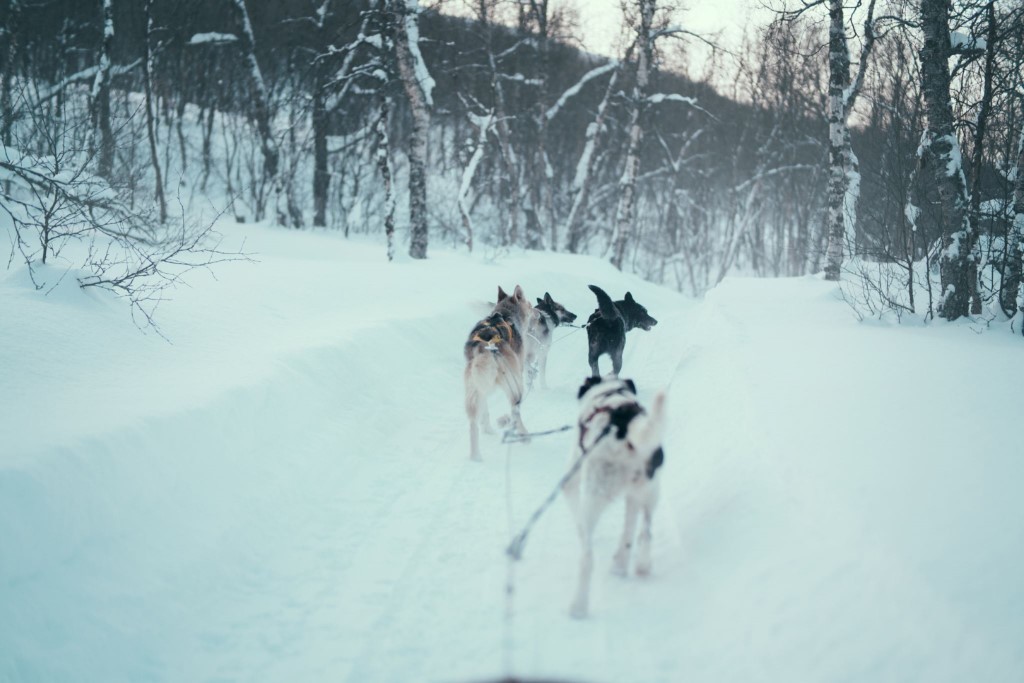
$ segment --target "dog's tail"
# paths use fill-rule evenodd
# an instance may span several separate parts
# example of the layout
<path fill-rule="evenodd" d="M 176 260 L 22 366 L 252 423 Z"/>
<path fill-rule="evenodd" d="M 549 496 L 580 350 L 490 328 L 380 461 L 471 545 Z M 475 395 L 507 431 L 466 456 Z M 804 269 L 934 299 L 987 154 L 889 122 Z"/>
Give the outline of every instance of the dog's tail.
<path fill-rule="evenodd" d="M 640 447 L 653 450 L 661 444 L 665 430 L 666 412 L 666 396 L 664 391 L 659 391 L 655 398 L 645 419 L 632 421 L 629 426 L 630 438 Z"/>
<path fill-rule="evenodd" d="M 593 291 L 597 298 L 599 310 L 604 318 L 610 320 L 622 317 L 609 295 L 603 290 L 595 285 L 587 285 Z"/>

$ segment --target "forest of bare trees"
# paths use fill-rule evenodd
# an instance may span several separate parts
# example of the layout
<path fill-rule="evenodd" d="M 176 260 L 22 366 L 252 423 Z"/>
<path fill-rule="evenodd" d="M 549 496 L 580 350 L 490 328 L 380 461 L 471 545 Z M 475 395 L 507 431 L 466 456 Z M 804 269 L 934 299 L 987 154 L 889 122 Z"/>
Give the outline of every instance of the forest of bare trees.
<path fill-rule="evenodd" d="M 622 53 L 606 57 L 582 51 L 572 7 L 543 0 L 199 0 L 7 0 L 0 15 L 0 175 L 3 212 L 14 226 L 11 263 L 41 264 L 71 241 L 89 244 L 83 284 L 123 287 L 173 266 L 229 258 L 206 245 L 199 209 L 223 210 L 240 221 L 268 221 L 289 228 L 387 235 L 389 257 L 403 246 L 413 258 L 426 258 L 431 243 L 496 253 L 516 247 L 603 255 L 618 267 L 693 294 L 702 294 L 730 273 L 770 276 L 818 273 L 843 281 L 847 298 L 859 313 L 1007 319 L 1024 313 L 1024 7 L 1018 2 L 929 0 L 813 1 L 778 7 L 770 25 L 749 29 L 743 42 L 696 62 L 692 46 L 708 39 L 688 31 L 679 8 L 654 0 L 624 3 Z M 111 257 L 111 240 L 137 256 Z"/>

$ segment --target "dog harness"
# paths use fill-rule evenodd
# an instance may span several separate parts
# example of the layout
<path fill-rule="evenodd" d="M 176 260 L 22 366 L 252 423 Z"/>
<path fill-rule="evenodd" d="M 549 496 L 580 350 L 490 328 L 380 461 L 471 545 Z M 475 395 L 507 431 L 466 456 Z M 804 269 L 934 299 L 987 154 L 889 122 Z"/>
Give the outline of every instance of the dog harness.
<path fill-rule="evenodd" d="M 646 410 L 635 400 L 629 400 L 613 406 L 606 403 L 596 408 L 588 414 L 586 418 L 580 420 L 579 428 L 580 433 L 579 444 L 581 451 L 585 453 L 594 449 L 603 438 L 616 429 L 615 439 L 623 440 L 627 437 L 629 423 L 639 415 L 645 414 Z M 589 446 L 585 446 L 585 441 L 592 419 L 603 413 L 609 414 L 608 422 Z M 663 465 L 664 459 L 664 450 L 660 447 L 654 451 L 644 467 L 644 471 L 648 479 L 653 479 L 657 469 Z M 635 397 L 628 387 L 620 385 L 614 389 L 603 392 L 594 397 L 598 402 L 616 395 Z M 633 446 L 627 441 L 627 446 L 632 452 Z"/>
<path fill-rule="evenodd" d="M 485 320 L 486 325 L 478 329 L 472 336 L 470 341 L 482 344 L 489 347 L 493 347 L 496 342 L 507 341 L 514 346 L 515 330 L 514 324 L 510 321 L 502 317 L 495 321 L 491 320 L 496 316 L 492 316 Z M 497 350 L 493 348 L 490 350 Z"/>
<path fill-rule="evenodd" d="M 616 438 L 621 440 L 626 437 L 629 423 L 637 416 L 646 412 L 635 399 L 612 406 L 606 403 L 599 405 L 579 422 L 579 430 L 580 434 L 579 443 L 581 450 L 592 450 L 613 428 L 617 429 Z M 583 445 L 590 428 L 590 423 L 599 415 L 605 413 L 609 415 L 608 422 L 588 448 Z M 604 391 L 595 396 L 593 400 L 599 403 L 616 395 L 629 396 L 635 396 L 626 386 L 620 385 L 613 389 Z"/>

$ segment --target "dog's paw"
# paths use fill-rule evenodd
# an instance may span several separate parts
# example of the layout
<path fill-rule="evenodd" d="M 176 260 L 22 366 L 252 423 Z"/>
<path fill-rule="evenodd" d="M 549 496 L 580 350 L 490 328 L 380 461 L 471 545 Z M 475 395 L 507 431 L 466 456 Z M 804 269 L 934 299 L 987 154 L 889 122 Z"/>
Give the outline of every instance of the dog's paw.
<path fill-rule="evenodd" d="M 511 421 L 511 416 L 506 414 L 499 417 L 496 420 L 498 427 L 503 429 L 509 425 Z"/>
<path fill-rule="evenodd" d="M 572 618 L 577 619 L 585 619 L 589 616 L 588 611 L 589 613 L 587 602 L 574 601 L 570 608 L 569 613 Z"/>
<path fill-rule="evenodd" d="M 625 577 L 628 573 L 628 558 L 620 558 L 616 556 L 613 561 L 611 568 L 611 573 L 616 576 Z"/>
<path fill-rule="evenodd" d="M 652 567 L 650 562 L 642 562 L 638 561 L 635 568 L 635 572 L 637 576 L 642 577 L 648 577 L 651 573 Z"/>

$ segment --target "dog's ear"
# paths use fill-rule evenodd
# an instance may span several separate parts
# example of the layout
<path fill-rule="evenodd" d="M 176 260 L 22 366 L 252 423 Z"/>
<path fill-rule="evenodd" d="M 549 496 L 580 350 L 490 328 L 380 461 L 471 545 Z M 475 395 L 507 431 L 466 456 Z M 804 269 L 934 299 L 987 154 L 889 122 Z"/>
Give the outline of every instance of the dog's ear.
<path fill-rule="evenodd" d="M 627 291 L 624 298 L 626 302 L 634 303 L 635 301 L 631 293 Z"/>
<path fill-rule="evenodd" d="M 499 285 L 498 288 L 498 295 L 497 299 L 499 303 L 500 302 L 505 299 L 508 298 L 508 294 L 504 292 L 503 288 Z"/>
<path fill-rule="evenodd" d="M 544 297 L 544 301 L 548 304 L 553 304 L 554 302 L 551 296 L 548 292 L 545 292 Z"/>
<path fill-rule="evenodd" d="M 638 393 L 635 383 L 631 378 L 623 380 L 631 392 L 635 395 Z"/>
<path fill-rule="evenodd" d="M 588 390 L 603 380 L 599 377 L 591 376 L 586 379 L 579 389 L 577 398 L 581 399 Z"/>
<path fill-rule="evenodd" d="M 518 300 L 524 300 L 525 296 L 523 291 L 521 287 L 517 284 L 514 293 L 514 298 Z"/>
<path fill-rule="evenodd" d="M 543 305 L 544 301 L 540 298 L 537 298 L 536 300 L 538 306 Z"/>

